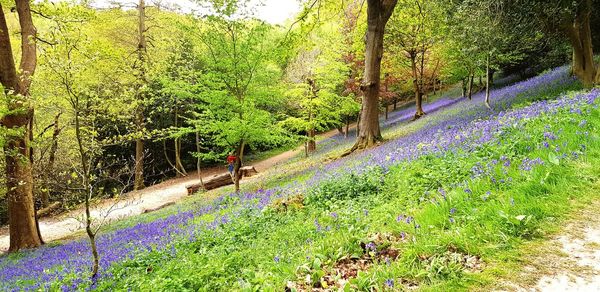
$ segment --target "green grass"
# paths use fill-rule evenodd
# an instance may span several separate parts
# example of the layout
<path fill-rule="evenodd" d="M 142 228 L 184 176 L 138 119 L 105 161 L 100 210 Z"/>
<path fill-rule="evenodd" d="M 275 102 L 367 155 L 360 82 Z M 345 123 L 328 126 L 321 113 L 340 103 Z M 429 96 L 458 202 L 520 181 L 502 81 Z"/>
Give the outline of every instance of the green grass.
<path fill-rule="evenodd" d="M 442 156 L 431 155 L 397 165 L 384 174 L 376 169 L 356 177 L 349 175 L 309 191 L 303 205 L 283 209 L 276 206 L 263 211 L 244 211 L 231 223 L 204 233 L 193 243 L 174 243 L 174 250 L 152 252 L 113 268 L 114 279 L 100 283 L 101 288 L 111 289 L 200 291 L 245 290 L 281 291 L 286 284 L 319 286 L 321 277 L 328 274 L 342 259 L 363 257 L 370 252 L 364 246 L 370 242 L 376 242 L 377 249 L 392 248 L 399 251 L 399 258 L 387 261 L 378 259 L 347 283 L 345 287 L 359 290 L 386 289 L 385 282 L 393 279 L 397 289 L 402 283 L 413 283 L 425 291 L 485 290 L 496 285 L 495 281 L 519 268 L 524 242 L 541 240 L 548 234 L 556 231 L 578 204 L 596 198 L 600 174 L 600 140 L 597 134 L 600 127 L 600 112 L 594 108 L 586 117 L 589 136 L 582 135 L 579 124 L 581 117 L 566 111 L 529 120 L 523 127 L 503 132 L 500 144 L 484 145 L 471 152 L 459 151 Z M 541 138 L 548 127 L 561 133 L 554 146 L 560 146 L 565 153 L 579 153 L 579 159 L 557 159 L 552 147 L 531 148 L 533 137 Z M 546 162 L 528 171 L 519 170 L 519 162 L 525 157 L 542 159 Z M 473 166 L 482 166 L 493 176 L 471 177 Z M 507 156 L 512 162 L 511 167 L 491 163 Z M 476 267 L 469 270 L 463 261 L 465 257 L 475 259 Z M 399 215 L 411 216 L 415 219 L 409 224 L 396 220 Z M 587 150 L 582 153 L 580 144 L 585 144 Z"/>

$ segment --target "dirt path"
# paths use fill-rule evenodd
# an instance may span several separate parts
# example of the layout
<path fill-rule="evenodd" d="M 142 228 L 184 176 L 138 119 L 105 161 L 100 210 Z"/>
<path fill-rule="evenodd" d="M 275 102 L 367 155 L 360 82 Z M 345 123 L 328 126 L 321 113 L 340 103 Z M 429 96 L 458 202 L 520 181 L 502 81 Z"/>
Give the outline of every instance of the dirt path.
<path fill-rule="evenodd" d="M 600 215 L 600 202 L 595 201 L 584 208 L 564 225 L 561 232 L 549 240 L 542 242 L 538 245 L 528 248 L 535 250 L 534 255 L 525 259 L 526 265 L 519 277 L 518 284 L 512 283 L 504 283 L 504 291 L 600 291 Z"/>
<path fill-rule="evenodd" d="M 119 220 L 128 217 L 141 214 L 146 210 L 157 209 L 178 201 L 187 196 L 187 191 L 185 187 L 188 183 L 199 181 L 198 172 L 191 172 L 188 176 L 180 178 L 174 178 L 146 188 L 140 191 L 127 193 L 126 198 L 117 202 L 111 200 L 105 200 L 97 204 L 92 210 L 92 217 L 109 222 Z M 66 237 L 76 232 L 83 230 L 82 220 L 84 212 L 83 207 L 69 212 L 52 217 L 43 218 L 39 221 L 40 231 L 44 240 L 48 242 Z M 257 169 L 259 175 L 251 180 L 259 179 L 275 165 L 287 162 L 304 150 L 302 146 L 257 162 L 249 163 Z M 3 225 L 0 229 L 0 254 L 8 250 L 9 244 L 8 227 Z M 213 175 L 227 171 L 225 165 L 202 170 L 202 178 L 205 179 Z M 332 130 L 319 135 L 321 139 L 329 138 L 337 134 L 338 130 Z"/>

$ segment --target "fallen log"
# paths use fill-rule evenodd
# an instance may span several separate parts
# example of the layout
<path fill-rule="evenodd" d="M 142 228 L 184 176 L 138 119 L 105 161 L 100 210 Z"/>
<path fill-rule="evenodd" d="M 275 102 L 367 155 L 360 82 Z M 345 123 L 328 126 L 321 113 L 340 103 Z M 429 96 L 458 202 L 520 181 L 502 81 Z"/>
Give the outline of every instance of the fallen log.
<path fill-rule="evenodd" d="M 152 208 L 144 209 L 142 212 L 143 214 L 153 212 L 159 210 L 168 206 L 174 205 L 176 203 L 174 202 L 169 202 L 164 204 L 163 204 L 159 206 Z"/>
<path fill-rule="evenodd" d="M 39 210 L 36 213 L 37 217 L 40 218 L 48 215 L 60 207 L 60 202 L 55 202 L 49 205 L 49 206 Z"/>
<path fill-rule="evenodd" d="M 246 166 L 240 168 L 240 173 L 241 171 L 243 177 L 250 177 L 255 175 L 259 173 L 258 172 L 255 168 L 254 166 Z"/>
<path fill-rule="evenodd" d="M 234 183 L 231 175 L 227 171 L 227 173 L 218 174 L 203 180 L 204 186 L 199 182 L 197 182 L 186 185 L 188 195 L 191 195 L 198 191 L 202 189 L 206 190 L 210 190 L 218 188 L 223 186 L 230 185 Z M 248 177 L 256 175 L 259 172 L 252 166 L 247 166 L 240 168 L 240 172 L 243 177 Z"/>

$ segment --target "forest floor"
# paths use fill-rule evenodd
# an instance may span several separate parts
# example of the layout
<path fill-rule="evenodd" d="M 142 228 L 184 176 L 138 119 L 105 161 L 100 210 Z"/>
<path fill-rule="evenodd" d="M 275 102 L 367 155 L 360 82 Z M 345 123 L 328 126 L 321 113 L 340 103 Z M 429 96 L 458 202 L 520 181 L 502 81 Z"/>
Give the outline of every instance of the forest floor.
<path fill-rule="evenodd" d="M 103 224 L 119 220 L 124 218 L 141 214 L 145 212 L 152 211 L 168 206 L 187 197 L 186 185 L 195 182 L 199 182 L 198 174 L 195 170 L 184 177 L 172 178 L 139 191 L 134 191 L 117 200 L 109 199 L 96 203 L 92 210 L 92 217 L 97 218 L 102 218 Z M 82 206 L 71 211 L 53 216 L 42 218 L 38 221 L 43 240 L 49 242 L 69 237 L 84 230 L 83 218 L 85 210 Z M 244 179 L 240 183 L 247 183 L 263 176 L 276 165 L 289 161 L 304 151 L 304 146 L 298 147 L 259 161 L 246 163 L 255 167 L 259 174 L 256 176 Z M 0 231 L 0 254 L 5 253 L 9 247 L 9 233 L 8 226 L 1 226 Z M 214 175 L 226 172 L 228 168 L 224 165 L 207 168 L 202 170 L 202 178 L 206 179 Z M 318 135 L 318 139 L 324 139 L 329 138 L 337 134 L 339 130 L 335 129 Z M 354 128 L 356 124 L 352 124 L 350 129 Z"/>

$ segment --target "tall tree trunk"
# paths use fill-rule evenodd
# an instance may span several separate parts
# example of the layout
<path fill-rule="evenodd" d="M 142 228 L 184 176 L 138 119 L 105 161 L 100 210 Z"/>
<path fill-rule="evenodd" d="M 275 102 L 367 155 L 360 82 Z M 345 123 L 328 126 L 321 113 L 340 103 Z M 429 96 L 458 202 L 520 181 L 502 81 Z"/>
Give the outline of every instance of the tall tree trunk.
<path fill-rule="evenodd" d="M 315 140 L 316 132 L 314 128 L 312 128 L 312 123 L 314 118 L 313 113 L 313 100 L 318 97 L 318 89 L 315 81 L 309 78 L 307 81 L 311 89 L 310 104 L 308 111 L 308 122 L 311 127 L 307 132 L 307 155 L 315 151 L 316 149 L 316 142 Z"/>
<path fill-rule="evenodd" d="M 75 111 L 75 132 L 80 158 L 83 175 L 82 173 L 82 184 L 85 191 L 85 219 L 86 233 L 90 242 L 93 261 L 91 278 L 95 280 L 98 274 L 99 264 L 99 255 L 97 249 L 95 237 L 96 235 L 92 228 L 91 205 L 90 200 L 92 199 L 93 189 L 90 179 L 90 170 L 89 159 L 83 145 L 83 138 L 81 132 L 79 102 L 75 103 L 77 108 Z"/>
<path fill-rule="evenodd" d="M 385 107 L 385 118 L 386 122 L 388 119 L 389 107 L 390 106 L 386 104 Z"/>
<path fill-rule="evenodd" d="M 356 132 L 355 134 L 358 140 L 358 138 L 360 133 L 359 129 L 360 129 L 361 120 L 363 108 L 362 104 L 361 103 L 361 108 L 357 117 L 356 126 Z"/>
<path fill-rule="evenodd" d="M 180 138 L 174 138 L 175 159 L 174 164 L 175 162 L 176 172 L 182 176 L 187 176 L 187 173 L 181 161 L 181 142 Z M 175 118 L 174 123 L 176 129 L 178 126 L 178 119 L 179 121 L 178 112 L 178 104 L 176 100 L 175 105 Z"/>
<path fill-rule="evenodd" d="M 240 188 L 240 181 L 242 177 L 242 175 L 240 171 L 239 171 L 242 166 L 243 162 L 243 157 L 245 145 L 245 141 L 243 139 L 238 146 L 236 150 L 236 159 L 234 167 L 234 175 L 235 193 L 239 192 Z"/>
<path fill-rule="evenodd" d="M 462 88 L 462 96 L 460 97 L 466 97 L 467 93 L 467 83 L 464 78 L 463 80 L 462 78 L 461 82 Z"/>
<path fill-rule="evenodd" d="M 349 130 L 350 122 L 350 118 L 346 118 L 346 122 L 345 131 L 344 138 L 348 138 Z"/>
<path fill-rule="evenodd" d="M 398 100 L 397 95 L 393 98 L 393 110 L 394 112 L 397 108 L 397 104 Z"/>
<path fill-rule="evenodd" d="M 15 251 L 25 248 L 37 247 L 43 243 L 36 222 L 33 195 L 33 181 L 31 160 L 30 135 L 33 110 L 30 104 L 29 93 L 29 86 L 37 64 L 36 45 L 36 29 L 33 23 L 28 0 L 16 0 L 16 7 L 19 18 L 21 37 L 21 57 L 19 75 L 17 72 L 11 46 L 9 33 L 2 5 L 0 3 L 0 83 L 4 86 L 9 112 L 2 118 L 2 125 L 18 133 L 7 135 L 4 147 L 6 180 L 6 194 L 8 206 L 10 242 L 9 251 Z"/>
<path fill-rule="evenodd" d="M 471 73 L 469 77 L 468 95 L 468 99 L 470 100 L 472 99 L 474 83 L 474 73 Z"/>
<path fill-rule="evenodd" d="M 591 16 L 592 2 L 591 0 L 585 0 L 580 3 L 573 22 L 566 25 L 567 34 L 573 49 L 573 64 L 572 66 L 573 74 L 579 78 L 585 86 L 591 86 L 595 84 L 598 69 L 593 59 L 594 55 L 593 50 L 592 35 L 590 23 Z"/>
<path fill-rule="evenodd" d="M 138 88 L 138 104 L 136 110 L 136 119 L 135 117 L 137 131 L 139 136 L 135 142 L 136 146 L 135 161 L 135 168 L 134 189 L 139 190 L 144 188 L 144 177 L 143 173 L 144 163 L 144 141 L 142 136 L 144 124 L 144 106 L 143 104 L 144 100 L 142 92 L 140 92 L 146 83 L 145 68 L 145 61 L 147 49 L 147 44 L 145 34 L 146 30 L 145 23 L 145 4 L 144 0 L 140 0 L 138 6 L 138 35 L 139 39 L 137 52 L 138 56 L 139 76 L 140 88 Z"/>
<path fill-rule="evenodd" d="M 357 141 L 351 150 L 362 149 L 372 146 L 382 140 L 379 123 L 379 99 L 381 62 L 383 55 L 383 45 L 385 26 L 392 14 L 398 0 L 367 0 L 367 30 L 366 34 L 365 67 L 363 81 L 361 85 L 361 90 L 363 94 L 363 107 Z"/>
<path fill-rule="evenodd" d="M 196 162 L 197 173 L 200 183 L 203 189 L 204 189 L 204 183 L 202 178 L 201 165 L 201 161 L 200 154 L 201 150 L 200 143 L 200 135 L 198 131 L 196 131 L 195 136 L 196 147 L 197 157 L 197 164 Z"/>
<path fill-rule="evenodd" d="M 485 106 L 489 109 L 491 109 L 490 102 L 490 72 L 490 57 L 488 52 L 488 55 L 486 59 L 486 86 L 485 91 L 486 89 L 485 98 Z"/>
<path fill-rule="evenodd" d="M 417 59 L 416 61 L 417 56 L 416 52 L 412 51 L 410 55 L 411 66 L 413 78 L 413 89 L 415 93 L 415 100 L 416 106 L 415 114 L 413 119 L 415 120 L 419 118 L 425 114 L 422 108 L 422 90 L 420 86 L 419 77 L 417 67 Z"/>
<path fill-rule="evenodd" d="M 316 151 L 316 143 L 315 139 L 316 135 L 316 131 L 314 129 L 310 129 L 307 133 L 307 151 L 310 153 Z"/>
<path fill-rule="evenodd" d="M 175 167 L 177 168 L 177 172 L 183 176 L 187 176 L 187 172 L 184 167 L 181 160 L 181 141 L 178 137 L 174 139 L 175 153 Z"/>
<path fill-rule="evenodd" d="M 59 119 L 63 112 L 59 112 L 55 117 L 53 127 L 53 131 L 51 143 L 51 147 L 49 153 L 49 157 L 48 162 L 44 171 L 44 175 L 46 183 L 48 180 L 48 174 L 52 174 L 56 158 L 55 159 L 58 146 L 58 137 L 61 131 L 59 124 Z M 50 204 L 49 191 L 50 187 L 46 185 L 41 191 L 41 196 L 42 206 L 46 207 Z"/>

